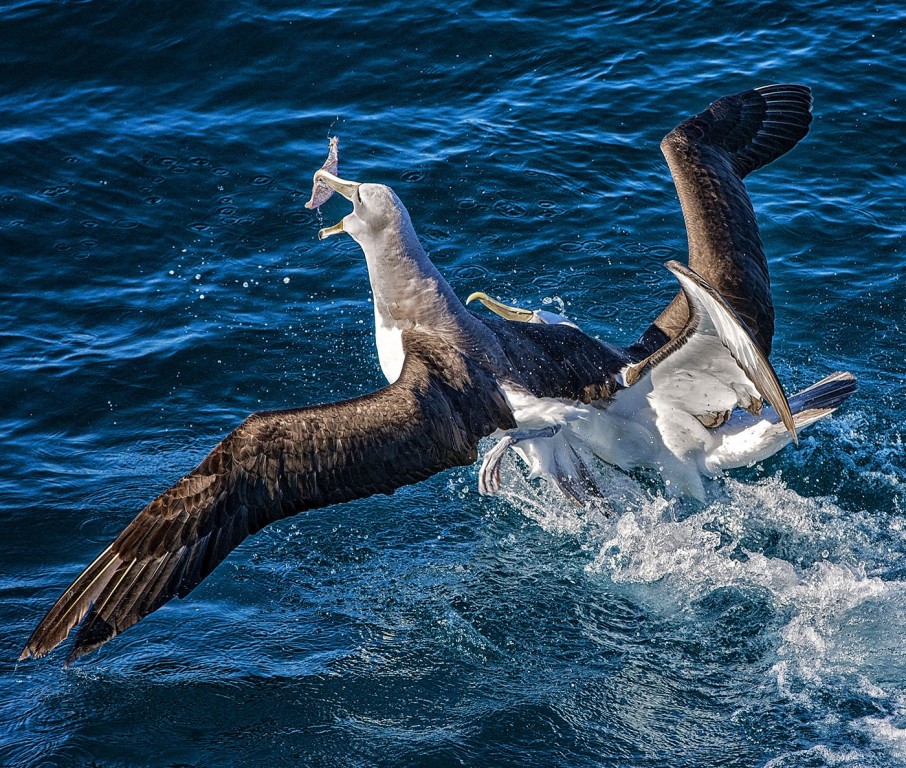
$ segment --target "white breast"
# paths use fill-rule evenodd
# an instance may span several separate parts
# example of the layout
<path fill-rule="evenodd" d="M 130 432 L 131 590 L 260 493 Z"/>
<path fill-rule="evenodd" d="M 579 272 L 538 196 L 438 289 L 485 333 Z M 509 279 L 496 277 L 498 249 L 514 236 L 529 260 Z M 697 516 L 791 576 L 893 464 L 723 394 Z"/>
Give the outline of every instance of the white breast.
<path fill-rule="evenodd" d="M 402 331 L 399 327 L 385 325 L 380 317 L 376 315 L 375 329 L 376 333 L 376 343 L 381 369 L 389 383 L 393 383 L 400 375 L 404 360 L 404 352 L 402 342 Z"/>
<path fill-rule="evenodd" d="M 551 398 L 538 398 L 515 388 L 503 388 L 520 429 L 535 429 L 558 424 L 562 429 L 553 437 L 530 438 L 520 442 L 518 453 L 529 463 L 532 475 L 553 477 L 560 467 L 567 466 L 573 450 L 589 450 L 605 462 L 626 470 L 645 467 L 658 470 L 671 491 L 701 498 L 703 491 L 700 474 L 703 469 L 706 438 L 701 435 L 706 431 L 694 417 L 686 413 L 675 415 L 676 423 L 663 421 L 654 405 L 649 376 L 605 403 L 588 405 Z"/>

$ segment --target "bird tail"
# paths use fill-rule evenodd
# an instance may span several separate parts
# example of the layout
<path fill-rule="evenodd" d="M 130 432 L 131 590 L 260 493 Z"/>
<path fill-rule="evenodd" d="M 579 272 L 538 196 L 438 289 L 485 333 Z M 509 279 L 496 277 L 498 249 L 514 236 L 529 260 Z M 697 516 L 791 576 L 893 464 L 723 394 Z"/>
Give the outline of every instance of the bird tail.
<path fill-rule="evenodd" d="M 807 426 L 828 415 L 841 406 L 856 389 L 856 378 L 848 372 L 837 372 L 794 395 L 788 400 L 797 428 Z"/>
<path fill-rule="evenodd" d="M 706 460 L 706 467 L 715 473 L 722 470 L 751 465 L 772 455 L 789 443 L 792 437 L 774 409 L 766 406 L 760 415 L 754 416 L 744 411 L 737 410 L 732 418 L 715 432 L 721 437 L 719 444 L 709 454 Z M 832 413 L 843 404 L 856 389 L 856 378 L 848 372 L 836 372 L 788 398 L 789 405 L 797 431 Z"/>

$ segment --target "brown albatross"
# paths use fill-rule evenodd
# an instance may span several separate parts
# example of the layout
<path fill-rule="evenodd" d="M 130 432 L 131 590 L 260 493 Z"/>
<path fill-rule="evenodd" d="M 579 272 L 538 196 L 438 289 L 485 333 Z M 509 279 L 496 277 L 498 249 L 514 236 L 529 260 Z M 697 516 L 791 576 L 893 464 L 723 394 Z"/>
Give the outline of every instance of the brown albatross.
<path fill-rule="evenodd" d="M 589 485 L 582 447 L 619 467 L 653 466 L 677 492 L 701 493 L 700 476 L 771 454 L 795 437 L 796 429 L 834 410 L 853 390 L 852 376 L 837 373 L 787 401 L 768 360 L 774 326 L 766 261 L 742 178 L 791 149 L 809 130 L 811 98 L 807 87 L 776 84 L 721 99 L 671 132 L 662 144 L 680 196 L 689 238 L 689 268 L 672 261 L 667 266 L 680 282 L 681 292 L 637 342 L 625 348 L 603 344 L 564 322 L 524 323 L 474 315 L 464 307 L 422 249 L 405 208 L 388 186 L 345 181 L 336 175 L 336 153 L 315 176 L 316 199 L 323 199 L 325 186 L 352 201 L 354 211 L 319 236 L 347 232 L 362 246 L 372 287 L 380 364 L 390 384 L 379 391 L 335 404 L 252 414 L 209 453 L 199 466 L 151 501 L 59 598 L 32 634 L 19 658 L 41 657 L 60 644 L 80 621 L 70 660 L 102 645 L 174 597 L 185 597 L 243 540 L 272 522 L 307 510 L 398 489 L 449 468 L 476 462 L 479 440 L 496 433 L 501 439 L 480 470 L 482 490 L 493 493 L 499 483 L 501 455 L 511 445 L 574 500 L 581 501 Z"/>

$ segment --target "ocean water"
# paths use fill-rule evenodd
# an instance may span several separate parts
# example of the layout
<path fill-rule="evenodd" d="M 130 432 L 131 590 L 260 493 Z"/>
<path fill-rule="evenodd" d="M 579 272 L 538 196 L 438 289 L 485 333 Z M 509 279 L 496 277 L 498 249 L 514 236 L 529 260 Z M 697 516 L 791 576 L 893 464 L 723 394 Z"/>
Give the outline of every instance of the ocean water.
<path fill-rule="evenodd" d="M 900 2 L 503 3 L 75 2 L 19 0 L 0 3 L 0 762 L 12 766 L 761 766 L 771 768 L 906 766 L 906 458 L 903 446 L 906 291 L 904 284 L 906 12 Z M 859 391 L 836 416 L 807 430 L 799 446 L 710 484 L 705 505 L 669 501 L 656 484 L 608 472 L 609 502 L 579 511 L 513 469 L 501 498 L 479 498 L 475 467 L 454 470 L 397 493 L 290 518 L 246 542 L 186 600 L 176 600 L 88 658 L 64 669 L 65 649 L 41 661 L 15 662 L 31 630 L 63 589 L 147 501 L 185 473 L 248 412 L 352 397 L 381 385 L 364 262 L 351 239 L 317 242 L 316 231 L 347 213 L 343 200 L 331 200 L 318 215 L 302 208 L 330 135 L 340 135 L 342 175 L 392 185 L 406 204 L 427 250 L 461 297 L 480 289 L 507 301 L 563 311 L 596 336 L 624 344 L 634 339 L 676 291 L 663 262 L 686 255 L 680 207 L 657 143 L 674 125 L 721 95 L 784 80 L 811 85 L 816 103 L 810 135 L 792 153 L 748 179 L 771 266 L 777 318 L 774 365 L 790 391 L 843 368 L 859 377 Z"/>

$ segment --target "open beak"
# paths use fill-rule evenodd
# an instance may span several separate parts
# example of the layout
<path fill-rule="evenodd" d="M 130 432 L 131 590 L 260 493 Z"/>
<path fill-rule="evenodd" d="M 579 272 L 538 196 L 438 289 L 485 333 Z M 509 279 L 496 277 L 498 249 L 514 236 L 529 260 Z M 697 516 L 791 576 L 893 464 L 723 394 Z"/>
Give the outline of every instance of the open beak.
<path fill-rule="evenodd" d="M 331 226 L 323 228 L 318 231 L 318 239 L 321 240 L 344 231 L 343 219 Z"/>
<path fill-rule="evenodd" d="M 523 322 L 532 322 L 535 315 L 533 311 L 506 305 L 490 297 L 486 294 L 482 292 L 474 292 L 467 298 L 466 303 L 467 304 L 476 299 L 491 311 L 507 320 Z"/>
<path fill-rule="evenodd" d="M 316 185 L 319 181 L 323 183 L 331 189 L 351 201 L 356 190 L 361 184 L 343 179 L 323 169 L 319 169 L 314 175 L 313 180 Z"/>
<path fill-rule="evenodd" d="M 360 185 L 359 183 L 345 180 L 323 169 L 320 169 L 314 173 L 313 181 L 316 189 L 322 185 L 333 191 L 327 195 L 337 192 L 348 200 L 352 201 L 356 190 Z M 318 233 L 319 241 L 344 231 L 343 221 L 342 220 L 335 225 L 323 228 Z"/>

